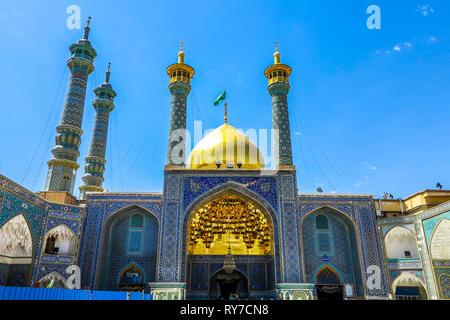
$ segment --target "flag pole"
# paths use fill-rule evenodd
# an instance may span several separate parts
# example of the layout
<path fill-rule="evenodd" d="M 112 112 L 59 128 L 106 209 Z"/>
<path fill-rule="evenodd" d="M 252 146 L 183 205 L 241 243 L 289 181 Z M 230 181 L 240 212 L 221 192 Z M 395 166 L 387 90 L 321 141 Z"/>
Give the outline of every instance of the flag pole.
<path fill-rule="evenodd" d="M 228 104 L 226 103 L 224 104 L 225 108 L 225 117 L 224 115 L 225 124 L 227 124 L 227 108 Z"/>

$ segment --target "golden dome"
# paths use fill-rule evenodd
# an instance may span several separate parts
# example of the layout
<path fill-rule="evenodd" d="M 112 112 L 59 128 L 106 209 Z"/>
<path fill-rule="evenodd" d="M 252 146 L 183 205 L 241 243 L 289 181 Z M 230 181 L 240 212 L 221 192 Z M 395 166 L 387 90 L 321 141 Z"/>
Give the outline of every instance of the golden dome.
<path fill-rule="evenodd" d="M 228 164 L 233 164 L 233 168 L 239 168 L 239 164 L 241 169 L 261 169 L 265 167 L 263 156 L 255 144 L 246 136 L 241 132 L 233 127 L 225 123 L 225 124 L 214 130 L 204 137 L 194 148 L 189 156 L 187 164 L 187 168 L 192 169 L 217 169 L 217 163 L 220 162 L 222 168 L 226 168 Z"/>

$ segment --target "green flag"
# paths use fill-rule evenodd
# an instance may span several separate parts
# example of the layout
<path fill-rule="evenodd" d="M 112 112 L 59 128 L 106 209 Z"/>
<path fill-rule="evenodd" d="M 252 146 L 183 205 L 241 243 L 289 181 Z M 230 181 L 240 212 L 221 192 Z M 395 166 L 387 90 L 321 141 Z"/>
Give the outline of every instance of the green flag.
<path fill-rule="evenodd" d="M 52 287 L 54 283 L 54 279 L 51 279 L 50 283 L 47 285 L 47 288 L 52 288 Z"/>
<path fill-rule="evenodd" d="M 214 105 L 217 106 L 220 102 L 221 100 L 225 100 L 226 98 L 226 91 L 223 91 L 216 99 L 214 102 Z"/>

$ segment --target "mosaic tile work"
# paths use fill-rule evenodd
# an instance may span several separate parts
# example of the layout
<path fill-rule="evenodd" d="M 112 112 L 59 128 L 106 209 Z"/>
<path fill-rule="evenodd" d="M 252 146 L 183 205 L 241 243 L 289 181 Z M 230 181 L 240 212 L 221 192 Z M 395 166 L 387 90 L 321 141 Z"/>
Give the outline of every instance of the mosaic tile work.
<path fill-rule="evenodd" d="M 80 256 L 80 265 L 82 276 L 82 286 L 86 287 L 94 288 L 99 280 L 96 275 L 99 269 L 101 253 L 105 251 L 105 244 L 101 244 L 104 237 L 105 223 L 108 218 L 117 216 L 135 211 L 143 211 L 153 216 L 160 222 L 162 207 L 162 195 L 157 193 L 102 193 L 100 194 L 89 194 L 87 202 L 85 223 L 82 240 Z"/>
<path fill-rule="evenodd" d="M 194 201 L 190 203 L 189 207 L 185 210 L 182 225 L 182 237 L 177 240 L 181 249 L 181 265 L 180 270 L 182 271 L 180 277 L 181 281 L 185 281 L 186 277 L 185 273 L 186 253 L 186 247 L 187 225 L 189 217 L 189 213 L 199 205 L 226 192 L 233 192 L 239 196 L 243 197 L 250 201 L 256 203 L 270 215 L 270 219 L 274 224 L 274 234 L 275 252 L 278 253 L 280 249 L 280 242 L 278 220 L 276 213 L 266 199 L 248 188 L 249 185 L 256 186 L 259 184 L 256 176 L 251 179 L 254 181 L 245 184 L 237 183 L 238 178 L 234 177 L 230 177 L 228 183 L 225 180 L 215 179 L 211 181 L 219 182 L 224 181 L 225 183 L 217 185 L 201 195 Z M 281 267 L 279 257 L 277 254 L 275 259 L 276 263 L 276 273 L 277 279 L 281 279 Z M 192 181 L 192 176 L 189 174 L 186 180 Z M 259 177 L 263 181 L 267 181 L 267 177 Z"/>
<path fill-rule="evenodd" d="M 299 201 L 300 215 L 302 218 L 314 211 L 323 207 L 327 207 L 335 210 L 352 222 L 355 228 L 355 247 L 353 259 L 358 259 L 362 268 L 354 268 L 355 277 L 365 277 L 367 268 L 372 265 L 378 266 L 381 271 L 381 289 L 376 288 L 370 289 L 365 286 L 364 278 L 362 282 L 364 285 L 364 296 L 376 299 L 386 297 L 388 293 L 388 280 L 385 276 L 387 271 L 384 259 L 381 254 L 380 244 L 377 232 L 375 211 L 373 207 L 371 196 L 354 196 L 350 195 L 346 196 L 342 195 L 333 196 L 321 195 L 316 196 L 310 195 L 299 195 Z"/>
<path fill-rule="evenodd" d="M 184 153 L 186 148 L 185 147 L 177 149 L 177 145 L 181 142 L 186 142 L 186 114 L 187 98 L 191 88 L 190 84 L 182 82 L 174 82 L 169 85 L 169 89 L 172 95 L 170 124 L 167 159 L 167 164 L 183 165 L 186 156 Z M 177 159 L 178 157 L 181 161 L 177 163 L 174 159 Z M 175 153 L 177 157 L 173 157 Z"/>
<path fill-rule="evenodd" d="M 134 264 L 140 267 L 144 273 L 144 283 L 153 282 L 156 271 L 156 261 L 158 245 L 158 230 L 159 228 L 157 219 L 151 215 L 139 209 L 135 209 L 113 217 L 105 223 L 105 227 L 104 242 L 102 248 L 100 267 L 99 277 L 97 283 L 97 288 L 101 290 L 117 290 L 117 286 L 120 274 L 127 266 Z M 137 212 L 144 216 L 144 223 L 142 231 L 135 231 L 135 228 L 130 228 L 130 216 Z M 140 238 L 138 248 L 136 243 L 128 242 L 133 239 L 130 235 L 138 233 Z M 136 250 L 129 250 L 131 248 Z"/>
<path fill-rule="evenodd" d="M 312 245 L 304 246 L 304 261 L 307 283 L 316 283 L 316 275 L 319 270 L 326 265 L 332 267 L 340 276 L 341 283 L 348 283 L 353 285 L 359 296 L 364 296 L 364 289 L 362 283 L 358 253 L 354 228 L 352 223 L 343 217 L 339 217 L 339 213 L 332 212 L 326 209 L 322 209 L 315 212 L 304 219 L 302 225 L 303 243 L 309 243 Z M 321 252 L 318 246 L 318 240 L 317 236 L 324 234 L 322 230 L 316 232 L 315 220 L 318 215 L 323 215 L 328 217 L 330 232 L 325 234 L 330 236 L 333 247 L 333 251 Z"/>
<path fill-rule="evenodd" d="M 40 234 L 39 246 L 34 268 L 32 281 L 35 283 L 50 273 L 55 272 L 66 279 L 70 276 L 65 271 L 67 267 L 74 264 L 78 264 L 79 247 L 81 240 L 81 231 L 83 227 L 84 217 L 84 210 L 78 207 L 73 206 L 49 203 L 46 207 L 46 217 L 43 223 Z M 45 239 L 45 235 L 52 229 L 60 225 L 64 225 L 73 232 L 76 237 L 75 242 L 75 246 L 73 254 L 68 255 L 48 255 L 44 253 Z"/>
<path fill-rule="evenodd" d="M 188 256 L 188 267 L 187 288 L 191 291 L 189 295 L 198 297 L 200 295 L 206 298 L 210 294 L 216 297 L 215 284 L 209 282 L 215 273 L 222 270 L 224 257 L 222 256 Z M 258 295 L 263 292 L 269 293 L 274 290 L 273 271 L 273 256 L 244 256 L 236 255 L 234 257 L 238 271 L 246 277 L 248 282 L 250 293 Z"/>

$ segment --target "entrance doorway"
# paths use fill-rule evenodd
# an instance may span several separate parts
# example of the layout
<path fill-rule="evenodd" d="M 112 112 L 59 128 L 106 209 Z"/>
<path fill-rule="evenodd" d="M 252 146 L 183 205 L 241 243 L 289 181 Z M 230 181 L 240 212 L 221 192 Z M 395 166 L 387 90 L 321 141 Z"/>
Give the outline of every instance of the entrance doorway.
<path fill-rule="evenodd" d="M 133 264 L 121 272 L 119 282 L 117 286 L 120 291 L 139 292 L 143 290 L 145 285 L 144 282 L 144 276 L 142 270 L 138 267 Z"/>
<path fill-rule="evenodd" d="M 420 287 L 398 286 L 396 288 L 395 294 L 396 300 L 421 300 L 421 296 Z"/>
<path fill-rule="evenodd" d="M 235 270 L 229 275 L 225 270 L 221 270 L 211 277 L 210 282 L 210 298 L 222 299 L 229 300 L 231 295 L 237 295 L 240 299 L 248 297 L 248 281 L 246 277 L 239 271 Z"/>
<path fill-rule="evenodd" d="M 316 278 L 316 288 L 318 300 L 344 300 L 344 289 L 341 283 L 340 278 L 337 272 L 329 266 L 325 266 L 317 273 Z"/>

